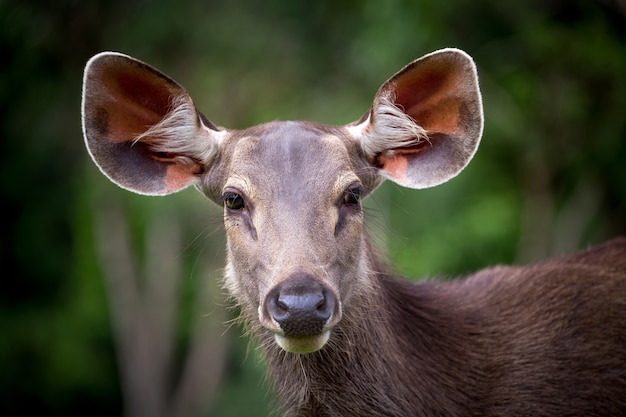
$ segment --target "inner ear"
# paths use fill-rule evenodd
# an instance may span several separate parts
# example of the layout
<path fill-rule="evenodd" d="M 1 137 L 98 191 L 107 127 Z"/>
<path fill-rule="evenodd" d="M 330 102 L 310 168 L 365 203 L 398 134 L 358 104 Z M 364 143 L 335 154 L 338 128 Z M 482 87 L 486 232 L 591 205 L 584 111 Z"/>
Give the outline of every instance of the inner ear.
<path fill-rule="evenodd" d="M 458 86 L 462 84 L 460 71 L 456 68 L 441 68 L 442 64 L 430 66 L 427 71 L 413 73 L 409 72 L 407 76 L 398 79 L 394 89 L 395 93 L 394 104 L 408 115 L 420 126 L 428 132 L 452 134 L 460 130 L 462 122 L 459 117 L 463 114 L 461 107 L 464 101 L 459 99 L 462 93 L 457 91 Z"/>
<path fill-rule="evenodd" d="M 124 65 L 111 65 L 98 71 L 100 76 L 100 83 L 97 91 L 92 92 L 101 96 L 102 105 L 100 109 L 107 112 L 110 130 L 110 138 L 116 142 L 131 141 L 152 126 L 157 124 L 170 112 L 172 105 L 172 98 L 178 96 L 183 90 L 178 84 L 154 71 L 146 70 L 145 66 L 139 65 L 133 61 L 124 61 Z"/>

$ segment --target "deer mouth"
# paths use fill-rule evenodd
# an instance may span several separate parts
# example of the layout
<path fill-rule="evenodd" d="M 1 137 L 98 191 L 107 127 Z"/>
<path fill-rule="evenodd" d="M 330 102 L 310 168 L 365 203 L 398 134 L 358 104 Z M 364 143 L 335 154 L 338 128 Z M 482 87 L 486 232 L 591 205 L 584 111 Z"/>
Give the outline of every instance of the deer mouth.
<path fill-rule="evenodd" d="M 316 335 L 302 336 L 288 336 L 277 333 L 274 334 L 276 343 L 284 350 L 291 353 L 303 354 L 310 353 L 320 350 L 326 343 L 329 339 L 330 335 L 330 330 L 326 330 L 321 333 Z"/>

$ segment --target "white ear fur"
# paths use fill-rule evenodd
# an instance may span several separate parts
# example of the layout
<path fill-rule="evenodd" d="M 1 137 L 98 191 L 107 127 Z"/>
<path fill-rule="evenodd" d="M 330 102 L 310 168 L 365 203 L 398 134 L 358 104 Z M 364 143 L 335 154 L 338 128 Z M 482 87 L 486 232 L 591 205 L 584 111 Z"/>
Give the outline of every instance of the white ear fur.
<path fill-rule="evenodd" d="M 179 155 L 179 159 L 186 158 L 207 165 L 217 153 L 229 131 L 223 130 L 213 130 L 202 124 L 198 127 L 198 117 L 196 109 L 188 96 L 176 96 L 171 103 L 171 109 L 162 120 L 134 138 L 133 144 L 142 141 L 148 141 L 152 150 L 156 152 Z"/>
<path fill-rule="evenodd" d="M 427 132 L 410 117 L 395 105 L 392 98 L 386 96 L 380 98 L 378 104 L 372 108 L 371 114 L 360 124 L 346 127 L 353 137 L 359 141 L 364 152 L 368 158 L 372 158 L 384 151 L 395 148 L 404 148 L 418 145 L 425 141 L 429 142 Z M 374 124 L 370 122 L 372 118 L 378 121 Z"/>

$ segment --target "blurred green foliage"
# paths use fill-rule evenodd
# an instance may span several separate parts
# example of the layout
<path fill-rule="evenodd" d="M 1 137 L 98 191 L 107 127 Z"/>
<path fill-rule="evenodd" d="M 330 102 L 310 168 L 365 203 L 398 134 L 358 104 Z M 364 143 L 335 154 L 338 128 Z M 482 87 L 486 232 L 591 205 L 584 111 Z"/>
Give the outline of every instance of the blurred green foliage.
<path fill-rule="evenodd" d="M 82 69 L 89 56 L 103 50 L 119 50 L 154 64 L 187 87 L 201 110 L 215 123 L 237 129 L 272 119 L 306 119 L 340 125 L 356 119 L 367 109 L 378 85 L 409 61 L 438 48 L 452 46 L 464 49 L 477 61 L 484 99 L 486 122 L 482 145 L 474 161 L 458 178 L 438 188 L 416 192 L 385 183 L 368 202 L 369 232 L 397 270 L 415 277 L 462 274 L 492 263 L 523 262 L 582 247 L 626 232 L 626 10 L 623 2 L 608 0 L 460 0 L 438 1 L 388 0 L 279 1 L 77 0 L 0 0 L 0 49 L 3 59 L 0 83 L 0 173 L 2 206 L 5 217 L 0 244 L 3 275 L 0 297 L 0 415 L 121 415 L 124 407 L 101 267 L 94 244 L 94 212 L 114 200 L 125 208 L 138 255 L 143 252 L 146 220 L 157 213 L 178 218 L 183 223 L 185 271 L 178 348 L 182 352 L 188 336 L 189 300 L 199 279 L 217 279 L 219 270 L 203 278 L 193 266 L 204 256 L 218 269 L 224 256 L 219 211 L 191 190 L 162 200 L 133 196 L 116 188 L 97 172 L 84 150 L 79 118 Z M 225 368 L 210 416 L 268 415 L 271 400 L 256 353 L 236 327 L 224 333 L 231 340 Z"/>

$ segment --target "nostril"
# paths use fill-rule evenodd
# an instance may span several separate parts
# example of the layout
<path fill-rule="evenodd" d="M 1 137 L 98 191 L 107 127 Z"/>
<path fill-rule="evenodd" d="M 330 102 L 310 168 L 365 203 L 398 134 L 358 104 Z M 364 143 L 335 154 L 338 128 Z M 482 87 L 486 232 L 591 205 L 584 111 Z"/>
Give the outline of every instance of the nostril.
<path fill-rule="evenodd" d="M 287 310 L 288 312 L 289 308 L 287 304 L 284 300 L 278 299 L 277 303 L 277 307 L 281 310 L 286 312 Z"/>
<path fill-rule="evenodd" d="M 280 297 L 280 293 L 275 288 L 268 296 L 266 304 L 266 310 L 270 318 L 279 323 L 289 316 L 290 309 L 289 305 L 286 299 Z"/>
<path fill-rule="evenodd" d="M 320 317 L 322 317 L 327 320 L 328 319 L 329 319 L 332 314 L 334 307 L 334 303 L 332 302 L 332 298 L 328 297 L 325 293 L 324 295 L 324 299 L 320 300 L 317 306 L 316 310 Z"/>

